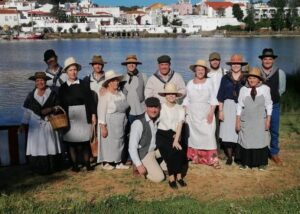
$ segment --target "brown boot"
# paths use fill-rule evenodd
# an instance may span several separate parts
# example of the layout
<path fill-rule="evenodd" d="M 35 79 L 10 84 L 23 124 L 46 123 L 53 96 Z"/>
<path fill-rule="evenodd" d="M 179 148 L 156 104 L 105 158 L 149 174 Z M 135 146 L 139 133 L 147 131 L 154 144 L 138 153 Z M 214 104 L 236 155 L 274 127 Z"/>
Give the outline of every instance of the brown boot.
<path fill-rule="evenodd" d="M 282 160 L 280 159 L 278 155 L 273 155 L 271 158 L 271 160 L 275 162 L 275 164 L 279 165 L 280 166 L 284 165 L 283 164 Z"/>

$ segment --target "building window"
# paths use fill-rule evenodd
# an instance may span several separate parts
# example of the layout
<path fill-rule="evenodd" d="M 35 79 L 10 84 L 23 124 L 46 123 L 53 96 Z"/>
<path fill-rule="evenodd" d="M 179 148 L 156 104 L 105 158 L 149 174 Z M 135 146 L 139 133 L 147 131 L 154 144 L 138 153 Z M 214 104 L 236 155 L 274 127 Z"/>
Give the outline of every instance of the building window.
<path fill-rule="evenodd" d="M 8 16 L 5 16 L 5 21 L 8 21 Z"/>

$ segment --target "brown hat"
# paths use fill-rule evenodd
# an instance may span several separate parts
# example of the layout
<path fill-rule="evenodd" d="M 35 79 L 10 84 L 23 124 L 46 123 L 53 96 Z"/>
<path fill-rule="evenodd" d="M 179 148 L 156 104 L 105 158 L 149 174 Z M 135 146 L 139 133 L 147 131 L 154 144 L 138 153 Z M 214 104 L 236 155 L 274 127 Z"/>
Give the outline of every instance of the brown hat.
<path fill-rule="evenodd" d="M 76 62 L 75 58 L 71 57 L 70 57 L 66 59 L 64 63 L 64 67 L 62 71 L 62 72 L 66 72 L 66 71 L 70 66 L 75 65 L 77 68 L 79 72 L 81 69 L 81 65 Z"/>
<path fill-rule="evenodd" d="M 103 65 L 107 63 L 108 62 L 106 62 L 103 60 L 101 55 L 94 55 L 91 62 L 88 64 L 92 64 L 90 65 L 95 64 L 99 64 Z"/>
<path fill-rule="evenodd" d="M 51 79 L 51 78 L 47 76 L 45 72 L 39 71 L 40 72 L 35 72 L 34 76 L 29 77 L 28 79 L 31 80 L 35 81 L 37 79 L 44 79 L 46 81 Z"/>
<path fill-rule="evenodd" d="M 227 65 L 237 64 L 241 64 L 239 65 L 243 66 L 248 64 L 248 62 L 245 62 L 243 58 L 243 55 L 239 54 L 233 54 L 231 57 L 229 62 L 226 62 Z"/>
<path fill-rule="evenodd" d="M 260 70 L 258 69 L 260 68 L 254 67 L 253 67 L 248 74 L 246 74 L 247 77 L 252 76 L 259 78 L 262 82 L 263 80 L 263 78 Z"/>
<path fill-rule="evenodd" d="M 181 97 L 182 95 L 182 93 L 179 93 L 175 84 L 171 83 L 167 83 L 165 86 L 164 91 L 162 92 L 157 93 L 161 96 L 166 96 L 168 94 L 176 94 L 177 97 Z"/>
<path fill-rule="evenodd" d="M 194 72 L 196 66 L 200 66 L 205 68 L 207 72 L 210 70 L 207 65 L 206 61 L 201 59 L 198 59 L 195 64 L 189 66 L 191 67 L 188 68 Z"/>
<path fill-rule="evenodd" d="M 121 65 L 134 64 L 143 64 L 137 60 L 137 56 L 135 55 L 129 55 L 127 56 L 125 61 L 121 63 Z"/>
<path fill-rule="evenodd" d="M 220 54 L 216 52 L 214 52 L 210 54 L 209 57 L 209 61 L 216 60 L 221 60 Z"/>

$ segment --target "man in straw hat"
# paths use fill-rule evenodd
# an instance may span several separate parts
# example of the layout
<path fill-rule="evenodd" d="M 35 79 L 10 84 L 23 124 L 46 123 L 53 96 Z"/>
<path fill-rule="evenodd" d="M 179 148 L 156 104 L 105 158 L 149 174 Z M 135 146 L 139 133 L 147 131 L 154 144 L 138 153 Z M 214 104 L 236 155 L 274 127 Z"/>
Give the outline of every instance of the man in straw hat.
<path fill-rule="evenodd" d="M 271 135 L 270 152 L 271 158 L 276 164 L 281 165 L 282 161 L 279 156 L 279 150 L 280 152 L 279 143 L 279 135 L 280 113 L 280 98 L 286 89 L 286 79 L 285 72 L 274 65 L 274 62 L 277 57 L 278 56 L 274 54 L 273 49 L 269 48 L 264 48 L 262 54 L 258 57 L 262 60 L 262 65 L 261 69 L 262 75 L 265 80 L 265 84 L 269 86 L 271 90 L 271 96 L 273 103 L 273 109 L 271 119 L 271 124 L 270 129 Z"/>
<path fill-rule="evenodd" d="M 147 79 L 146 75 L 140 72 L 137 68 L 138 64 L 139 65 L 143 63 L 139 62 L 136 55 L 131 54 L 126 57 L 125 61 L 120 64 L 126 67 L 126 73 L 124 76 L 123 82 L 121 87 L 123 92 L 126 96 L 127 101 L 130 107 L 128 117 L 128 122 L 126 128 L 126 136 L 128 136 L 130 131 L 130 127 L 134 120 L 138 119 L 142 117 L 145 110 L 144 103 L 145 98 L 144 96 L 144 92 Z M 128 138 L 126 138 L 124 149 L 122 155 L 122 160 L 124 163 L 127 162 L 129 154 L 128 151 Z"/>
<path fill-rule="evenodd" d="M 127 70 L 126 74 L 124 76 L 124 85 L 122 89 L 123 93 L 126 95 L 128 104 L 130 105 L 130 110 L 128 118 L 130 124 L 136 119 L 140 118 L 143 114 L 144 112 L 144 99 L 145 101 L 144 93 L 146 82 L 146 76 L 137 69 L 138 64 L 139 65 L 143 63 L 138 61 L 136 55 L 128 55 L 125 61 L 121 63 L 124 66 L 126 66 Z"/>
<path fill-rule="evenodd" d="M 129 147 L 129 152 L 133 162 L 135 165 L 140 175 L 143 175 L 150 180 L 154 182 L 160 182 L 164 180 L 164 174 L 162 169 L 157 161 L 157 158 L 160 157 L 160 153 L 156 148 L 156 133 L 158 124 L 158 120 L 161 106 L 159 99 L 155 97 L 150 97 L 145 100 L 145 105 L 146 105 L 144 117 L 140 119 L 135 120 L 132 125 L 130 134 Z"/>
<path fill-rule="evenodd" d="M 169 82 L 175 84 L 177 87 L 179 92 L 185 95 L 185 83 L 181 75 L 173 70 L 171 68 L 171 60 L 170 56 L 166 55 L 163 55 L 157 58 L 158 64 L 158 71 L 157 71 L 151 76 L 147 82 L 145 90 L 145 95 L 147 99 L 147 97 L 151 97 L 153 96 L 159 98 L 160 102 L 164 102 L 164 97 L 161 96 L 157 93 L 163 91 L 165 84 Z"/>
<path fill-rule="evenodd" d="M 104 69 L 104 64 L 106 64 L 101 55 L 94 55 L 92 58 L 91 62 L 89 63 L 92 67 L 92 71 L 90 75 L 86 76 L 83 80 L 84 81 L 88 84 L 93 93 L 93 96 L 96 107 L 98 104 L 98 95 L 99 91 L 101 88 L 105 77 L 103 67 Z"/>
<path fill-rule="evenodd" d="M 56 92 L 58 92 L 58 88 L 67 80 L 67 75 L 63 73 L 62 72 L 62 68 L 58 63 L 58 58 L 54 50 L 50 49 L 49 49 L 44 52 L 44 62 L 47 64 L 47 68 L 45 72 L 46 74 L 46 75 L 51 79 L 47 80 L 47 84 L 50 88 Z"/>

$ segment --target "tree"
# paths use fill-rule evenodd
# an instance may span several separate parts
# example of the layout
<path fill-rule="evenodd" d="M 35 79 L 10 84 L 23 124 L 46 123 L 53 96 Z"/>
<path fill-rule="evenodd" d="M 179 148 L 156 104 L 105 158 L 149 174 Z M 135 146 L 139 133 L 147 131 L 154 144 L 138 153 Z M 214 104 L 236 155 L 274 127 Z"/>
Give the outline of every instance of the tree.
<path fill-rule="evenodd" d="M 72 25 L 72 29 L 75 31 L 78 27 L 77 24 L 73 24 L 75 25 Z"/>
<path fill-rule="evenodd" d="M 248 14 L 244 19 L 244 21 L 246 25 L 246 29 L 247 31 L 251 31 L 255 30 L 256 26 L 254 19 L 254 10 L 252 5 L 248 10 Z"/>
<path fill-rule="evenodd" d="M 81 29 L 79 27 L 77 30 L 77 33 L 81 33 Z"/>
<path fill-rule="evenodd" d="M 172 25 L 177 26 L 182 26 L 182 21 L 180 19 L 174 18 L 171 23 Z"/>
<path fill-rule="evenodd" d="M 277 8 L 283 8 L 287 5 L 287 1 L 289 0 L 270 0 L 268 3 L 269 5 Z"/>
<path fill-rule="evenodd" d="M 61 33 L 61 32 L 63 28 L 61 26 L 57 26 L 57 32 Z"/>
<path fill-rule="evenodd" d="M 88 26 L 87 25 L 85 29 L 88 33 L 90 31 L 90 27 Z"/>
<path fill-rule="evenodd" d="M 52 9 L 51 10 L 50 15 L 58 20 L 58 22 L 67 22 L 67 17 L 65 11 L 61 10 L 58 5 L 54 5 Z"/>
<path fill-rule="evenodd" d="M 177 28 L 175 28 L 177 27 L 173 28 L 173 33 L 176 34 L 177 32 Z"/>
<path fill-rule="evenodd" d="M 284 17 L 284 11 L 280 9 L 278 9 L 275 14 L 274 16 L 275 17 L 271 19 L 271 26 L 274 31 L 278 31 L 282 30 L 285 26 Z"/>
<path fill-rule="evenodd" d="M 234 17 L 239 21 L 243 21 L 242 20 L 244 16 L 243 11 L 241 9 L 239 4 L 233 4 L 232 12 Z"/>
<path fill-rule="evenodd" d="M 69 28 L 69 33 L 73 34 L 73 29 L 71 28 Z"/>
<path fill-rule="evenodd" d="M 163 26 L 167 26 L 167 25 L 169 21 L 168 22 L 168 17 L 163 15 L 162 18 L 162 22 Z"/>
<path fill-rule="evenodd" d="M 182 34 L 185 34 L 186 33 L 186 29 L 184 28 L 181 29 Z"/>

